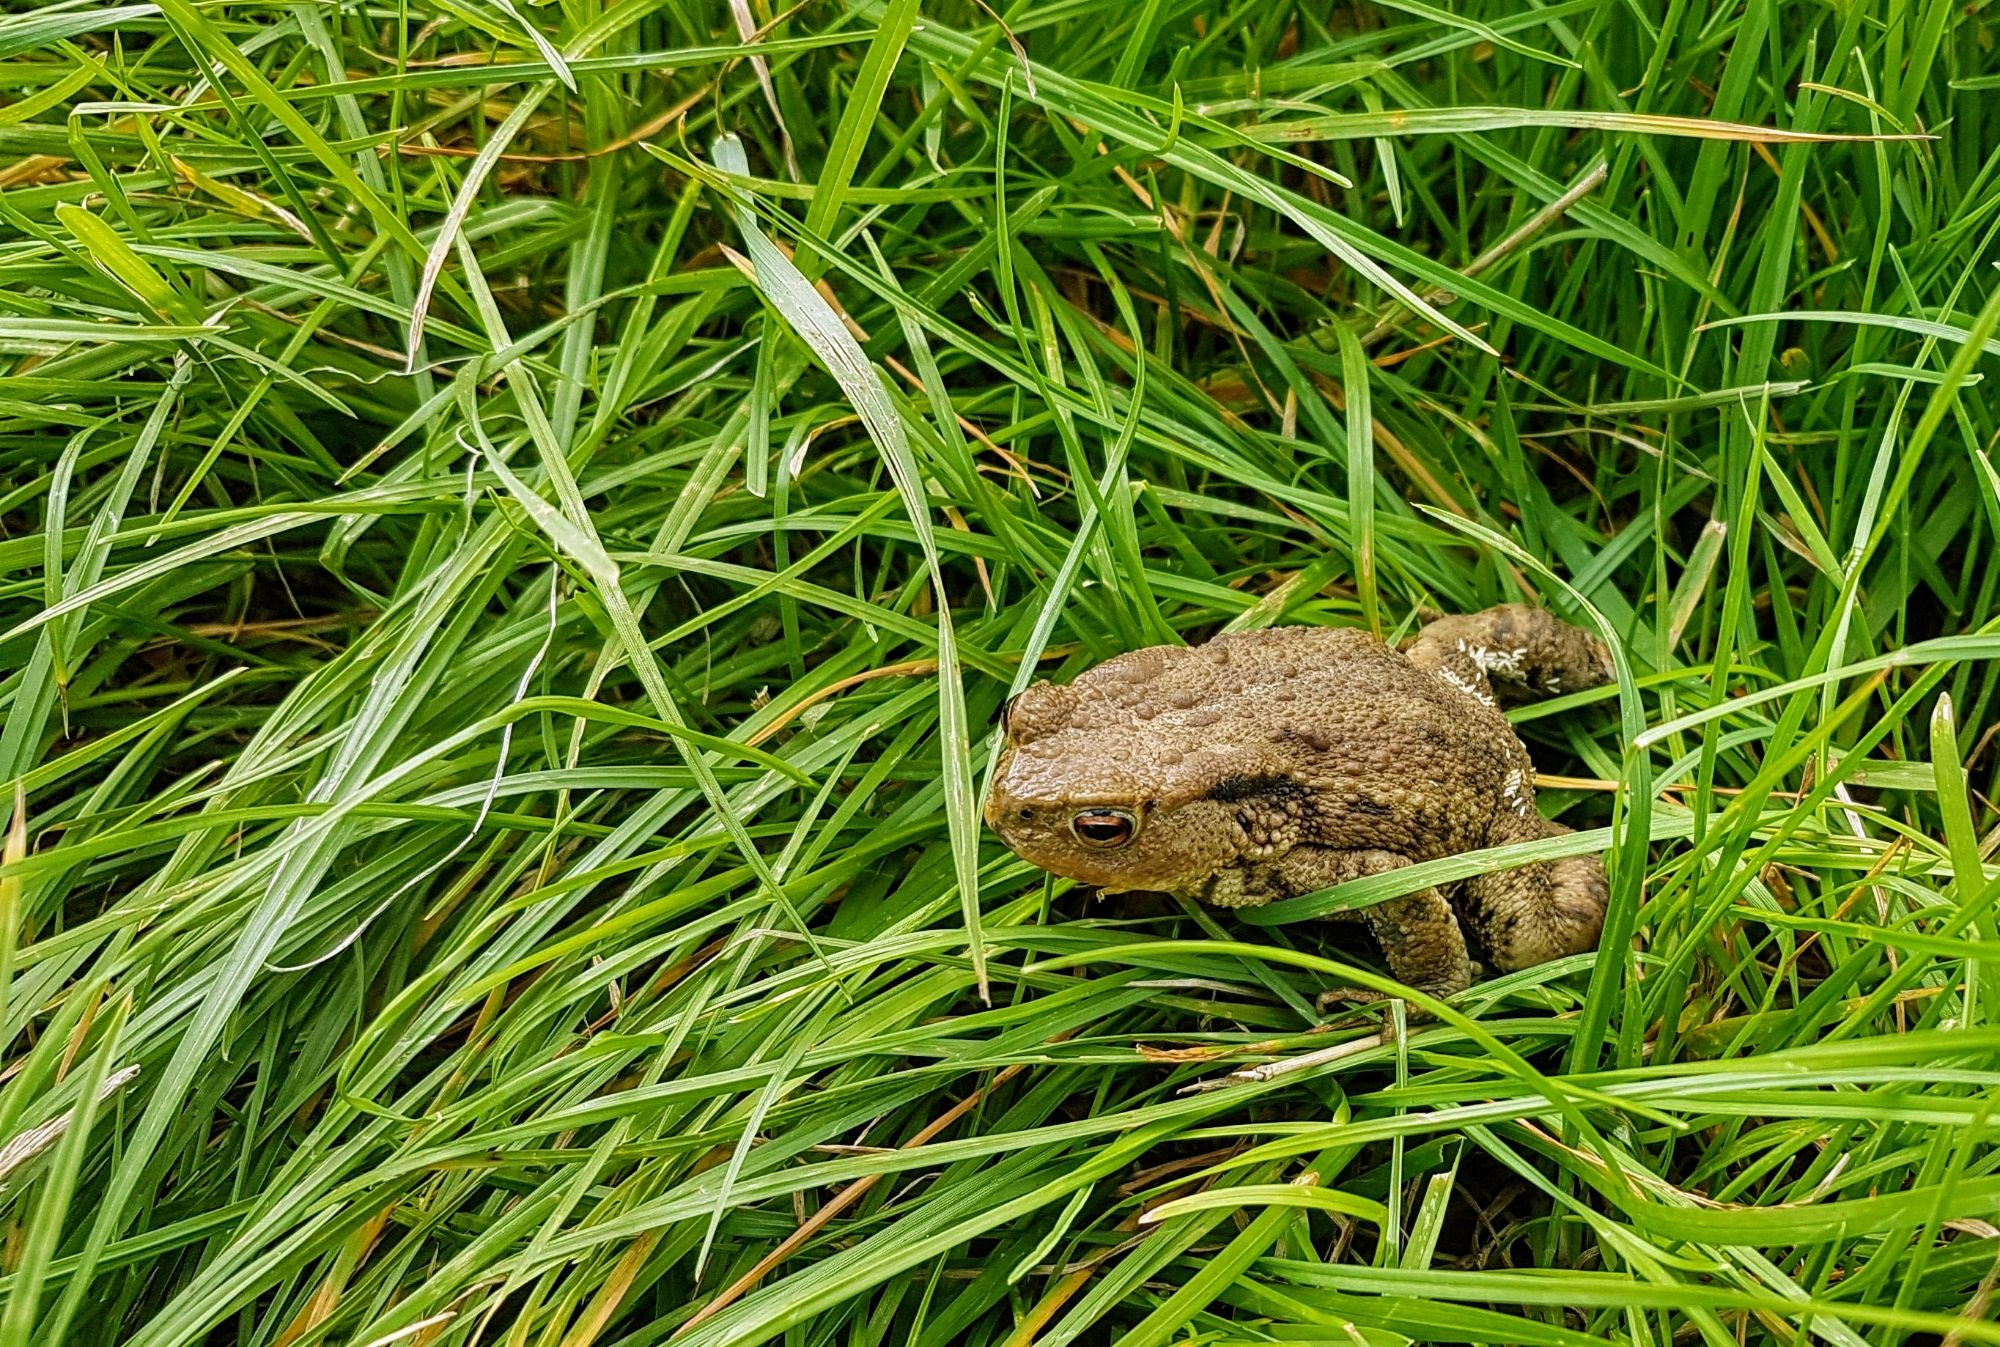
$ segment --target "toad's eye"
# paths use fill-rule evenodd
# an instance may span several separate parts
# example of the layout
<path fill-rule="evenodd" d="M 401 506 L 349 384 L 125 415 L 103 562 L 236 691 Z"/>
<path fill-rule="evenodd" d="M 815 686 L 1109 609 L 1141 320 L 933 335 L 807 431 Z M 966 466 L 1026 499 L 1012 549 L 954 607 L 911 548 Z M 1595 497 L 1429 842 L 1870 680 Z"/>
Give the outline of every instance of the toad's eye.
<path fill-rule="evenodd" d="M 1013 715 L 1024 694 L 1016 694 L 1006 700 L 1001 710 L 1000 721 L 1000 726 L 1003 736 L 1011 736 Z"/>
<path fill-rule="evenodd" d="M 1137 832 L 1137 818 L 1129 811 L 1113 809 L 1099 809 L 1078 813 L 1071 821 L 1071 829 L 1076 838 L 1086 846 L 1103 849 L 1117 848 L 1127 844 Z"/>

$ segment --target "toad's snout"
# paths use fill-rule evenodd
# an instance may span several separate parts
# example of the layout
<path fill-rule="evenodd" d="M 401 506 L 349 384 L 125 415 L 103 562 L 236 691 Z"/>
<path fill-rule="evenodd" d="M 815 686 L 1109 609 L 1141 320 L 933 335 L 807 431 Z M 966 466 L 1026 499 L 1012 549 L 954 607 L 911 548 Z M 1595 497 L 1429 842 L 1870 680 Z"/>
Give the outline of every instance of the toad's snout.
<path fill-rule="evenodd" d="M 1004 837 L 1007 833 L 1002 823 L 1007 814 L 1007 803 L 997 785 L 989 791 L 983 805 L 982 816 L 987 826 Z"/>
<path fill-rule="evenodd" d="M 1042 869 L 1080 883 L 1113 890 L 1132 887 L 1128 867 L 1116 851 L 1094 847 L 1079 840 L 1075 820 L 1075 807 L 1014 797 L 997 788 L 988 795 L 984 810 L 985 821 L 1015 853 Z"/>

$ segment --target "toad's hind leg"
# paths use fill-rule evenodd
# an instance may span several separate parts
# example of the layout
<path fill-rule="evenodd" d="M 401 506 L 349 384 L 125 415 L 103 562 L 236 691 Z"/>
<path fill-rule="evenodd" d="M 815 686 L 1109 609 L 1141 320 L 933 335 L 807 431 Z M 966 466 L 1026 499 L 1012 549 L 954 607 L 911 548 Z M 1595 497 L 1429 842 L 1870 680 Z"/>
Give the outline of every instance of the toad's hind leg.
<path fill-rule="evenodd" d="M 1468 615 L 1443 617 L 1425 626 L 1405 653 L 1414 665 L 1437 672 L 1452 682 L 1475 684 L 1463 689 L 1477 696 L 1487 692 L 1486 679 L 1509 700 L 1556 695 L 1602 685 L 1613 677 L 1610 655 L 1599 639 L 1537 607 L 1508 603 Z"/>
<path fill-rule="evenodd" d="M 1474 978 L 1474 968 L 1454 909 L 1435 888 L 1427 888 L 1359 910 L 1353 915 L 1366 922 L 1382 948 L 1392 975 L 1402 984 L 1441 1000 L 1465 990 Z M 1304 845 L 1293 849 L 1276 863 L 1286 887 L 1299 894 L 1354 879 L 1398 869 L 1411 863 L 1406 857 L 1385 851 L 1332 849 Z"/>
<path fill-rule="evenodd" d="M 1609 895 L 1601 857 L 1587 854 L 1476 876 L 1463 886 L 1463 915 L 1492 960 L 1501 970 L 1514 971 L 1596 948 Z M 1508 820 L 1488 841 L 1497 845 L 1565 834 L 1571 830 L 1536 816 Z"/>

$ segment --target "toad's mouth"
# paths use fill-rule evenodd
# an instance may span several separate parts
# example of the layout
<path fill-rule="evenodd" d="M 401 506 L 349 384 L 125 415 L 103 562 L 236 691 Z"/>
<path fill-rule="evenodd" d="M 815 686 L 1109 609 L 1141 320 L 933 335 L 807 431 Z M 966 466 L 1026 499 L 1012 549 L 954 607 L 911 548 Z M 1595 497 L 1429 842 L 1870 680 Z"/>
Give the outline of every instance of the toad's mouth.
<path fill-rule="evenodd" d="M 1002 837 L 1016 854 L 1041 869 L 1092 891 L 1100 898 L 1129 893 L 1153 893 L 1170 894 L 1195 890 L 1207 877 L 1208 871 L 1166 873 L 1134 856 L 1121 865 L 1113 852 L 1102 856 L 1081 852 L 1074 845 L 1065 845 L 1065 839 L 1009 836 L 1003 832 Z"/>
<path fill-rule="evenodd" d="M 1042 869 L 1081 886 L 1092 888 L 1103 894 L 1125 892 L 1152 887 L 1144 883 L 1135 883 L 1130 876 L 1092 865 L 1072 854 L 1051 855 L 1046 860 L 1032 849 L 1026 849 L 1016 846 L 1017 853 Z"/>
<path fill-rule="evenodd" d="M 1018 856 L 1043 870 L 1077 884 L 1108 893 L 1148 888 L 1149 884 L 1139 882 L 1124 868 L 1117 865 L 1110 857 L 1081 852 L 1067 837 L 1041 833 L 1027 833 L 996 829 L 1003 840 Z"/>

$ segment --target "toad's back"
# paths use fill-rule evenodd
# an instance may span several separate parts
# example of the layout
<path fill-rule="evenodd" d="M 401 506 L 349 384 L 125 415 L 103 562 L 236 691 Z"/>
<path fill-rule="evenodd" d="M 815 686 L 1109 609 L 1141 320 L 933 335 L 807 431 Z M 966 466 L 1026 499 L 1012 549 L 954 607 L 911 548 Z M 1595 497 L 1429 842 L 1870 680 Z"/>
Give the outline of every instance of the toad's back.
<path fill-rule="evenodd" d="M 1420 860 L 1484 844 L 1491 813 L 1515 794 L 1530 763 L 1506 721 L 1492 706 L 1357 629 L 1281 628 L 1220 636 L 1197 648 L 1155 647 L 1115 658 L 1077 677 L 1066 726 L 1046 745 L 1050 762 L 1077 768 L 1094 756 L 1144 757 L 1182 767 L 1165 788 L 1174 801 L 1266 794 L 1282 780 L 1303 806 L 1311 840 L 1325 845 L 1387 847 Z"/>

